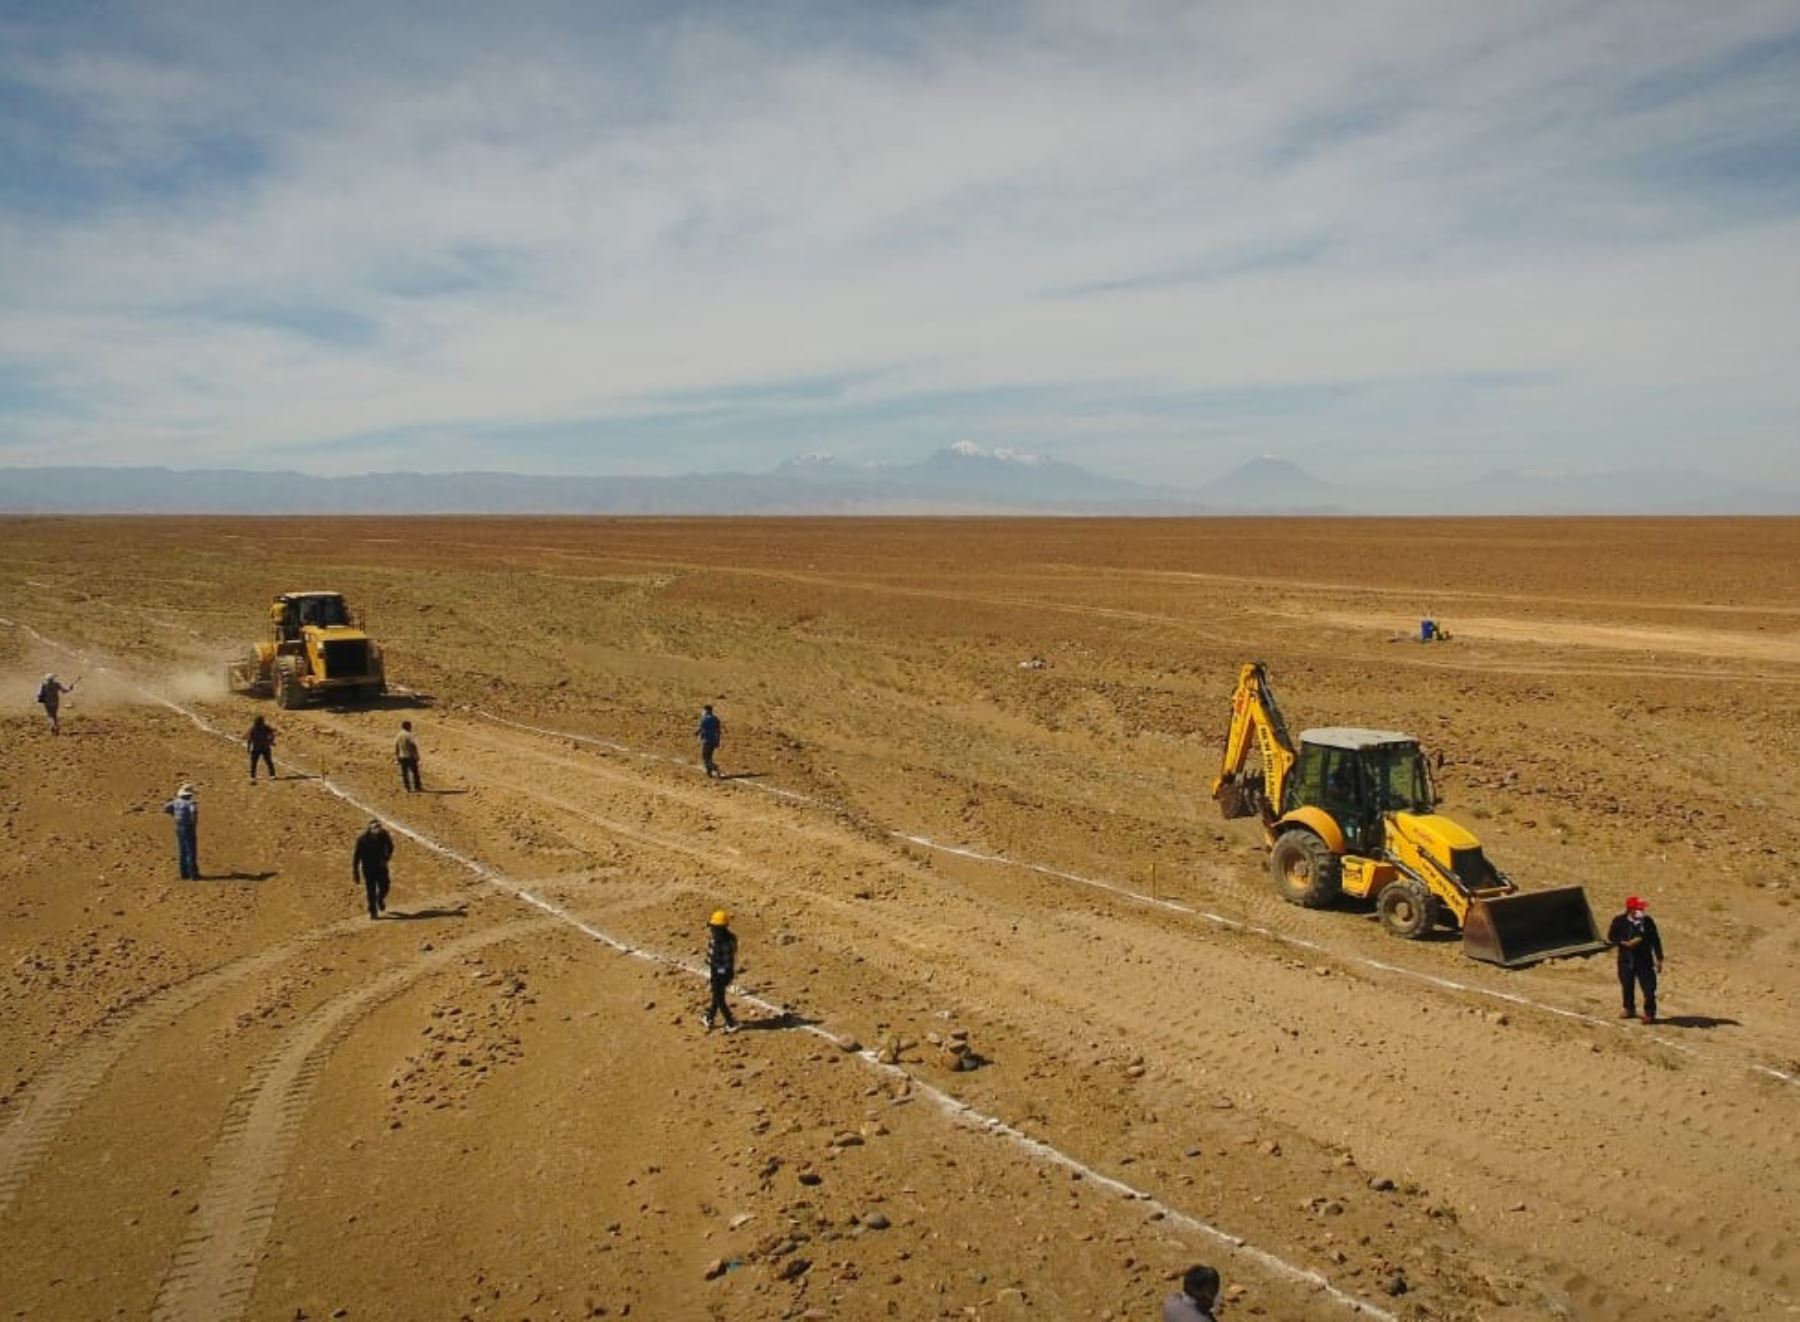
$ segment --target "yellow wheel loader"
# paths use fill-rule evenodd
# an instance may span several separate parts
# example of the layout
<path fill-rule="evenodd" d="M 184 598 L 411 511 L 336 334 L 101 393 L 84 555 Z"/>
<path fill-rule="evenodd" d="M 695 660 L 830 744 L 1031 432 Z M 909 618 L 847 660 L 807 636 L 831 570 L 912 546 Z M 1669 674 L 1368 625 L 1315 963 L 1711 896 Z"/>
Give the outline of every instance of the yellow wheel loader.
<path fill-rule="evenodd" d="M 269 611 L 270 637 L 249 650 L 246 656 L 227 665 L 226 678 L 229 691 L 274 698 L 284 710 L 319 700 L 373 701 L 387 692 L 381 649 L 357 623 L 340 593 L 330 592 L 283 593 L 274 598 Z"/>
<path fill-rule="evenodd" d="M 1241 666 L 1221 771 L 1212 792 L 1226 819 L 1259 816 L 1270 848 L 1269 864 L 1277 890 L 1292 903 L 1315 908 L 1331 905 L 1341 894 L 1374 901 L 1383 926 L 1396 937 L 1420 938 L 1443 922 L 1461 930 L 1466 955 L 1508 968 L 1605 949 L 1581 886 L 1523 893 L 1486 856 L 1478 838 L 1436 810 L 1438 801 L 1424 754 L 1414 736 L 1346 726 L 1303 730 L 1297 749 L 1271 691 L 1263 663 Z"/>

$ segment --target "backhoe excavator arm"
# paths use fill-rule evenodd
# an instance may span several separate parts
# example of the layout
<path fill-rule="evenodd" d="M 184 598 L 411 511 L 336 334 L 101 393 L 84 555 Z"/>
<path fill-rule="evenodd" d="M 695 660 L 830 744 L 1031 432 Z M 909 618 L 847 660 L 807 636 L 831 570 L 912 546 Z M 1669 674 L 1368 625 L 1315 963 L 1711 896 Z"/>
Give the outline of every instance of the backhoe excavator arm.
<path fill-rule="evenodd" d="M 1280 812 L 1286 782 L 1297 758 L 1283 717 L 1271 691 L 1262 662 L 1243 664 L 1233 698 L 1232 718 L 1220 774 L 1213 783 L 1213 796 L 1227 819 L 1258 815 L 1266 828 L 1272 828 Z M 1260 773 L 1245 773 L 1253 738 L 1263 766 Z"/>

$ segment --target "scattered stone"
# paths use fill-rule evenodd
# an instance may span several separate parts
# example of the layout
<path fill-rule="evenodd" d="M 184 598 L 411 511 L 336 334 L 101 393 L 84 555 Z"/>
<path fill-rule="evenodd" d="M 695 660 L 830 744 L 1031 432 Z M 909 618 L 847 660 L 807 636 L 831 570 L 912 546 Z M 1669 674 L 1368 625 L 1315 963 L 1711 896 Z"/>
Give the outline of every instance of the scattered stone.
<path fill-rule="evenodd" d="M 1496 1010 L 1488 1013 L 1486 1017 L 1489 1023 L 1499 1026 L 1508 1026 L 1511 1021 L 1510 1017 L 1506 1012 Z"/>
<path fill-rule="evenodd" d="M 869 1229 L 878 1231 L 890 1228 L 892 1223 L 885 1213 L 878 1210 L 864 1214 L 861 1218 L 861 1224 Z"/>
<path fill-rule="evenodd" d="M 796 1280 L 810 1269 L 811 1263 L 805 1258 L 793 1257 L 786 1260 L 776 1273 L 778 1279 L 785 1282 Z"/>
<path fill-rule="evenodd" d="M 1387 1281 L 1383 1287 L 1384 1291 L 1390 1296 L 1397 1297 L 1408 1292 L 1410 1287 L 1404 1275 L 1396 1271 Z"/>
<path fill-rule="evenodd" d="M 1386 1177 L 1376 1177 L 1370 1180 L 1369 1188 L 1378 1192 L 1392 1192 L 1396 1187 L 1394 1181 Z"/>
<path fill-rule="evenodd" d="M 704 1273 L 704 1279 L 713 1280 L 723 1276 L 727 1270 L 727 1265 L 724 1259 L 715 1259 L 708 1263 Z"/>
<path fill-rule="evenodd" d="M 1278 1142 L 1271 1140 L 1265 1140 L 1259 1146 L 1259 1150 L 1265 1155 L 1273 1157 L 1278 1157 L 1281 1153 L 1281 1148 Z"/>
<path fill-rule="evenodd" d="M 728 1229 L 734 1231 L 740 1229 L 754 1218 L 754 1213 L 745 1212 L 735 1215 L 728 1223 Z"/>
<path fill-rule="evenodd" d="M 819 1186 L 822 1182 L 822 1176 L 815 1171 L 807 1170 L 799 1173 L 797 1178 L 800 1184 L 810 1187 Z"/>

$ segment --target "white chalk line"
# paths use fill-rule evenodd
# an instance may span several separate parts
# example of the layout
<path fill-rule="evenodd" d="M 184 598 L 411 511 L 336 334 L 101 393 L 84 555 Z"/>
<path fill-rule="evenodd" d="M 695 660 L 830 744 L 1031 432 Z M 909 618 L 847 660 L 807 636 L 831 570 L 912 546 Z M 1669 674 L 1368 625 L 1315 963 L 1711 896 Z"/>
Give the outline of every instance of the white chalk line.
<path fill-rule="evenodd" d="M 1442 989 L 1487 998 L 1654 1043 L 1675 1052 L 1717 1064 L 1746 1065 L 1749 1070 L 1792 1086 L 1800 1086 L 1800 1076 L 1757 1062 L 1730 1061 L 1665 1035 L 1624 1029 L 1618 1022 L 1583 1011 L 1398 965 L 1369 956 L 1343 952 L 1314 941 L 1161 897 L 1146 894 L 1121 884 L 1003 855 L 938 842 L 928 837 L 864 821 L 890 838 L 969 860 L 1012 867 L 1116 895 L 1142 905 L 1197 918 L 1221 928 L 1252 935 Z M 520 722 L 477 708 L 466 709 L 493 723 L 544 736 L 597 746 L 635 758 L 691 769 L 690 761 L 658 753 L 646 752 L 610 740 Z M 811 795 L 749 780 L 736 782 L 755 790 L 853 816 L 848 809 Z"/>
<path fill-rule="evenodd" d="M 1323 1274 L 1283 1259 L 1212 1223 L 1170 1205 L 1148 1193 L 1093 1168 L 1065 1152 L 975 1108 L 898 1065 L 881 1060 L 874 1050 L 860 1047 L 818 1024 L 800 1023 L 796 1026 L 855 1056 L 867 1066 L 907 1084 L 924 1095 L 955 1122 L 1004 1139 L 1038 1159 L 1079 1174 L 1087 1181 L 1160 1212 L 1165 1220 L 1220 1243 L 1270 1274 L 1311 1289 L 1350 1311 L 1386 1322 L 1399 1322 L 1394 1315 L 1333 1285 Z M 288 762 L 310 776 L 307 782 L 383 822 L 418 845 L 466 869 L 480 880 L 549 915 L 620 954 L 704 980 L 707 970 L 677 957 L 639 947 L 580 918 L 554 902 L 536 894 L 474 858 L 381 811 L 322 774 L 311 772 L 289 757 Z M 47 638 L 31 627 L 0 617 L 0 624 L 19 628 L 44 645 L 85 661 L 98 671 L 109 673 L 152 702 L 186 718 L 203 732 L 234 744 L 238 739 L 177 702 L 147 689 L 77 650 Z M 790 1010 L 753 993 L 739 992 L 740 1000 L 776 1017 L 789 1018 Z"/>

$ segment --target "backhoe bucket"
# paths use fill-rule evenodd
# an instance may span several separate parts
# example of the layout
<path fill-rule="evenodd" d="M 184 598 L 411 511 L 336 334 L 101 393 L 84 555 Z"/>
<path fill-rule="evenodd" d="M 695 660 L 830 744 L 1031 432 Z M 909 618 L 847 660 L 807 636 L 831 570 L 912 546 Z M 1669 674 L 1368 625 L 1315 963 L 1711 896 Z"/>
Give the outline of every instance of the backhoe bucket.
<path fill-rule="evenodd" d="M 1226 820 L 1259 815 L 1263 801 L 1264 783 L 1261 775 L 1228 780 L 1217 789 L 1214 796 Z"/>
<path fill-rule="evenodd" d="M 1604 950 L 1584 889 L 1579 886 L 1472 899 L 1463 925 L 1463 949 L 1469 957 L 1505 967 L 1518 967 L 1553 958 L 1589 954 Z"/>

